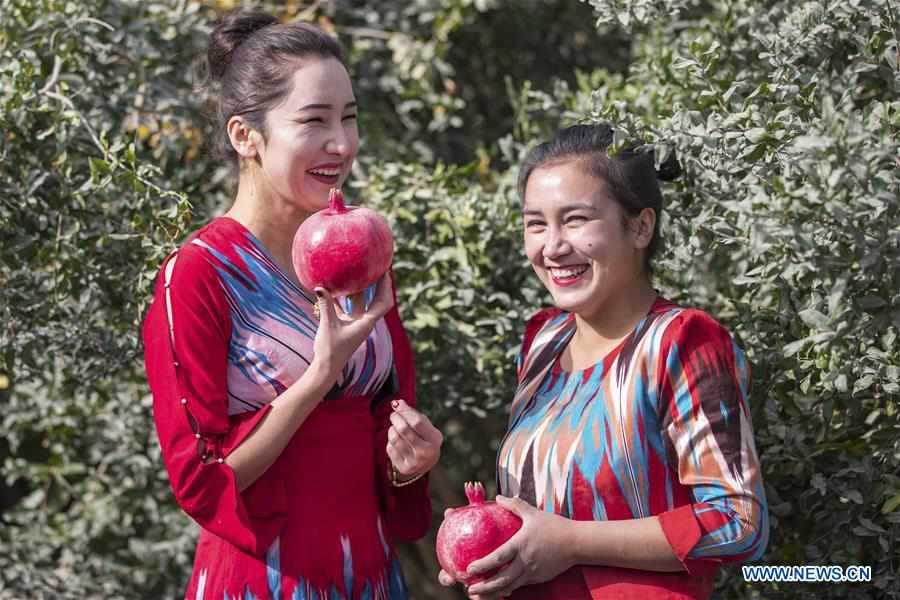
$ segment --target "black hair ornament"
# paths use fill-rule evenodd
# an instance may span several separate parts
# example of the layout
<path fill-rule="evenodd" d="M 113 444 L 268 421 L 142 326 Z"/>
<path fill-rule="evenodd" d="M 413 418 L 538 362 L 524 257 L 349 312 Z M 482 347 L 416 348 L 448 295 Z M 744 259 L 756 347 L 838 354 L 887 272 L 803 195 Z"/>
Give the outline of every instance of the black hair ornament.
<path fill-rule="evenodd" d="M 677 158 L 675 147 L 665 144 L 650 147 L 654 153 L 656 175 L 658 180 L 669 182 L 676 180 L 682 173 L 682 168 Z"/>

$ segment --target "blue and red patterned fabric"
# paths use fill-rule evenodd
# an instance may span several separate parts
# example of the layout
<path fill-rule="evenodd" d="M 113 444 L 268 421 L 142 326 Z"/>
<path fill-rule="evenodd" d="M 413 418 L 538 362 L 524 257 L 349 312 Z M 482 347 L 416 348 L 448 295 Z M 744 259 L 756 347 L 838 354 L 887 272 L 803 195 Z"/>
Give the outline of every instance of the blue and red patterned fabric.
<path fill-rule="evenodd" d="M 250 433 L 271 408 L 269 403 L 301 376 L 313 358 L 313 342 L 318 322 L 313 315 L 313 300 L 284 273 L 253 234 L 236 221 L 222 217 L 202 228 L 164 262 L 143 330 L 146 370 L 153 397 L 153 410 L 163 458 L 178 503 L 201 527 L 193 571 L 185 597 L 192 600 L 404 599 L 408 595 L 394 549 L 395 539 L 411 540 L 424 536 L 431 522 L 431 509 L 426 479 L 398 489 L 388 483 L 386 445 L 392 399 L 402 398 L 415 405 L 414 368 L 411 349 L 395 305 L 351 358 L 333 389 L 303 423 L 276 462 L 246 490 L 238 492 L 233 472 L 224 460 Z"/>
<path fill-rule="evenodd" d="M 512 406 L 508 431 L 498 453 L 498 488 L 506 496 L 516 495 L 539 508 L 577 520 L 619 520 L 656 516 L 685 572 L 668 573 L 590 566 L 573 568 L 546 585 L 523 587 L 512 598 L 664 598 L 687 599 L 708 598 L 716 569 L 724 562 L 759 559 L 768 541 L 768 519 L 763 484 L 748 411 L 750 376 L 748 362 L 728 331 L 701 310 L 683 308 L 659 297 L 641 322 L 614 350 L 593 366 L 580 372 L 565 372 L 560 365 L 560 355 L 577 328 L 574 315 L 553 308 L 540 311 L 529 321 L 517 366 L 519 383 Z"/>

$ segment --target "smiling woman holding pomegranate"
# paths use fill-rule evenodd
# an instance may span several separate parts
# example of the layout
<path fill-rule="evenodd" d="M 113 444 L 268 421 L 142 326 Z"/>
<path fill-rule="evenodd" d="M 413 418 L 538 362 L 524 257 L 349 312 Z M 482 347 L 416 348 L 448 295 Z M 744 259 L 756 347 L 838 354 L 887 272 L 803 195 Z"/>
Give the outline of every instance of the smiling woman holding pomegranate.
<path fill-rule="evenodd" d="M 610 156 L 612 132 L 608 124 L 567 128 L 531 152 L 520 171 L 519 185 L 523 198 L 525 252 L 536 273 L 553 297 L 555 308 L 541 310 L 529 320 L 518 364 L 519 385 L 512 403 L 509 427 L 498 453 L 499 504 L 521 517 L 522 526 L 503 546 L 469 566 L 468 574 L 484 573 L 505 565 L 499 573 L 467 588 L 471 598 L 509 596 L 515 599 L 706 599 L 712 592 L 714 572 L 725 562 L 759 558 L 768 538 L 767 507 L 748 409 L 750 375 L 747 361 L 727 330 L 702 311 L 679 306 L 660 297 L 650 283 L 651 260 L 659 245 L 658 217 L 663 199 L 656 178 L 677 176 L 675 161 L 656 174 L 653 154 L 637 144 Z M 450 586 L 454 580 L 443 571 L 440 582 Z"/>
<path fill-rule="evenodd" d="M 164 262 L 144 327 L 145 361 L 162 454 L 178 504 L 202 527 L 186 599 L 407 598 L 406 588 L 394 549 L 395 539 L 413 540 L 426 534 L 432 516 L 425 475 L 438 460 L 442 438 L 427 418 L 415 409 L 412 351 L 396 309 L 390 274 L 382 275 L 368 306 L 358 300 L 345 312 L 325 288 L 305 289 L 291 268 L 292 239 L 301 224 L 312 214 L 329 206 L 329 193 L 346 179 L 357 151 L 357 105 L 338 43 L 309 24 L 284 24 L 263 13 L 231 13 L 210 35 L 208 55 L 211 76 L 221 87 L 218 108 L 222 153 L 239 164 L 239 186 L 232 208 L 197 231 Z"/>

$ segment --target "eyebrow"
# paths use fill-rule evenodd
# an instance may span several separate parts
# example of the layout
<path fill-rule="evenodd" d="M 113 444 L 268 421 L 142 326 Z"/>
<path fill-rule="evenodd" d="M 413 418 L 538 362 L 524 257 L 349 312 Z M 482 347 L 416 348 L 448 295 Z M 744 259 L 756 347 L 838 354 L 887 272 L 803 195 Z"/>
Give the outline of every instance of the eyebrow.
<path fill-rule="evenodd" d="M 330 110 L 333 106 L 332 104 L 324 103 L 313 103 L 301 107 L 297 110 L 299 111 L 321 109 Z M 358 105 L 356 101 L 346 103 L 344 110 L 351 108 L 357 108 Z"/>
<path fill-rule="evenodd" d="M 593 205 L 586 203 L 573 203 L 571 204 L 563 205 L 560 210 L 563 212 L 569 212 L 574 210 L 583 209 L 595 211 L 598 210 Z M 523 212 L 524 215 L 539 215 L 543 214 L 542 211 L 534 209 L 528 209 L 526 208 Z"/>

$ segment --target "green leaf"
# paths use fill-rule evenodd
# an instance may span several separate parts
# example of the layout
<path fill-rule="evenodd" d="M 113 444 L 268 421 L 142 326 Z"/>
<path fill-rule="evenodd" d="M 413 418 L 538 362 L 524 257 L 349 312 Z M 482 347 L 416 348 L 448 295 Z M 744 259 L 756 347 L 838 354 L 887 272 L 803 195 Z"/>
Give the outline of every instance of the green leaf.
<path fill-rule="evenodd" d="M 896 510 L 900 505 L 900 494 L 891 497 L 886 500 L 881 509 L 881 514 L 887 514 L 892 512 Z"/>
<path fill-rule="evenodd" d="M 858 521 L 867 529 L 876 533 L 885 534 L 888 532 L 882 527 L 873 522 L 869 519 L 861 516 Z"/>
<path fill-rule="evenodd" d="M 798 313 L 798 315 L 804 323 L 813 329 L 821 331 L 824 330 L 830 330 L 829 321 L 828 317 L 815 309 L 806 309 Z"/>
<path fill-rule="evenodd" d="M 833 138 L 822 136 L 806 135 L 802 135 L 795 138 L 792 145 L 796 150 L 805 151 L 811 150 L 816 151 L 823 151 L 830 147 L 834 142 Z"/>
<path fill-rule="evenodd" d="M 870 374 L 866 374 L 859 378 L 854 382 L 853 391 L 854 395 L 871 388 L 875 381 L 874 375 Z"/>
<path fill-rule="evenodd" d="M 841 496 L 857 504 L 862 505 L 863 503 L 863 498 L 860 492 L 856 490 L 846 490 Z"/>
<path fill-rule="evenodd" d="M 811 486 L 818 491 L 820 495 L 825 495 L 827 490 L 827 484 L 825 478 L 820 474 L 816 472 L 811 479 Z"/>
<path fill-rule="evenodd" d="M 790 358 L 798 352 L 809 343 L 809 339 L 802 339 L 786 344 L 783 348 L 782 354 L 786 358 Z"/>
<path fill-rule="evenodd" d="M 861 297 L 857 300 L 857 304 L 864 310 L 871 310 L 885 306 L 887 303 L 884 299 L 878 296 L 870 295 Z"/>
<path fill-rule="evenodd" d="M 848 383 L 846 375 L 840 374 L 835 378 L 834 383 L 835 388 L 838 392 L 845 393 L 848 391 Z"/>
<path fill-rule="evenodd" d="M 751 143 L 756 144 L 760 143 L 767 137 L 768 133 L 765 128 L 753 128 L 745 131 L 745 136 L 749 139 Z"/>
<path fill-rule="evenodd" d="M 766 148 L 765 144 L 755 144 L 748 147 L 738 155 L 738 159 L 750 163 L 755 162 L 764 156 Z"/>

